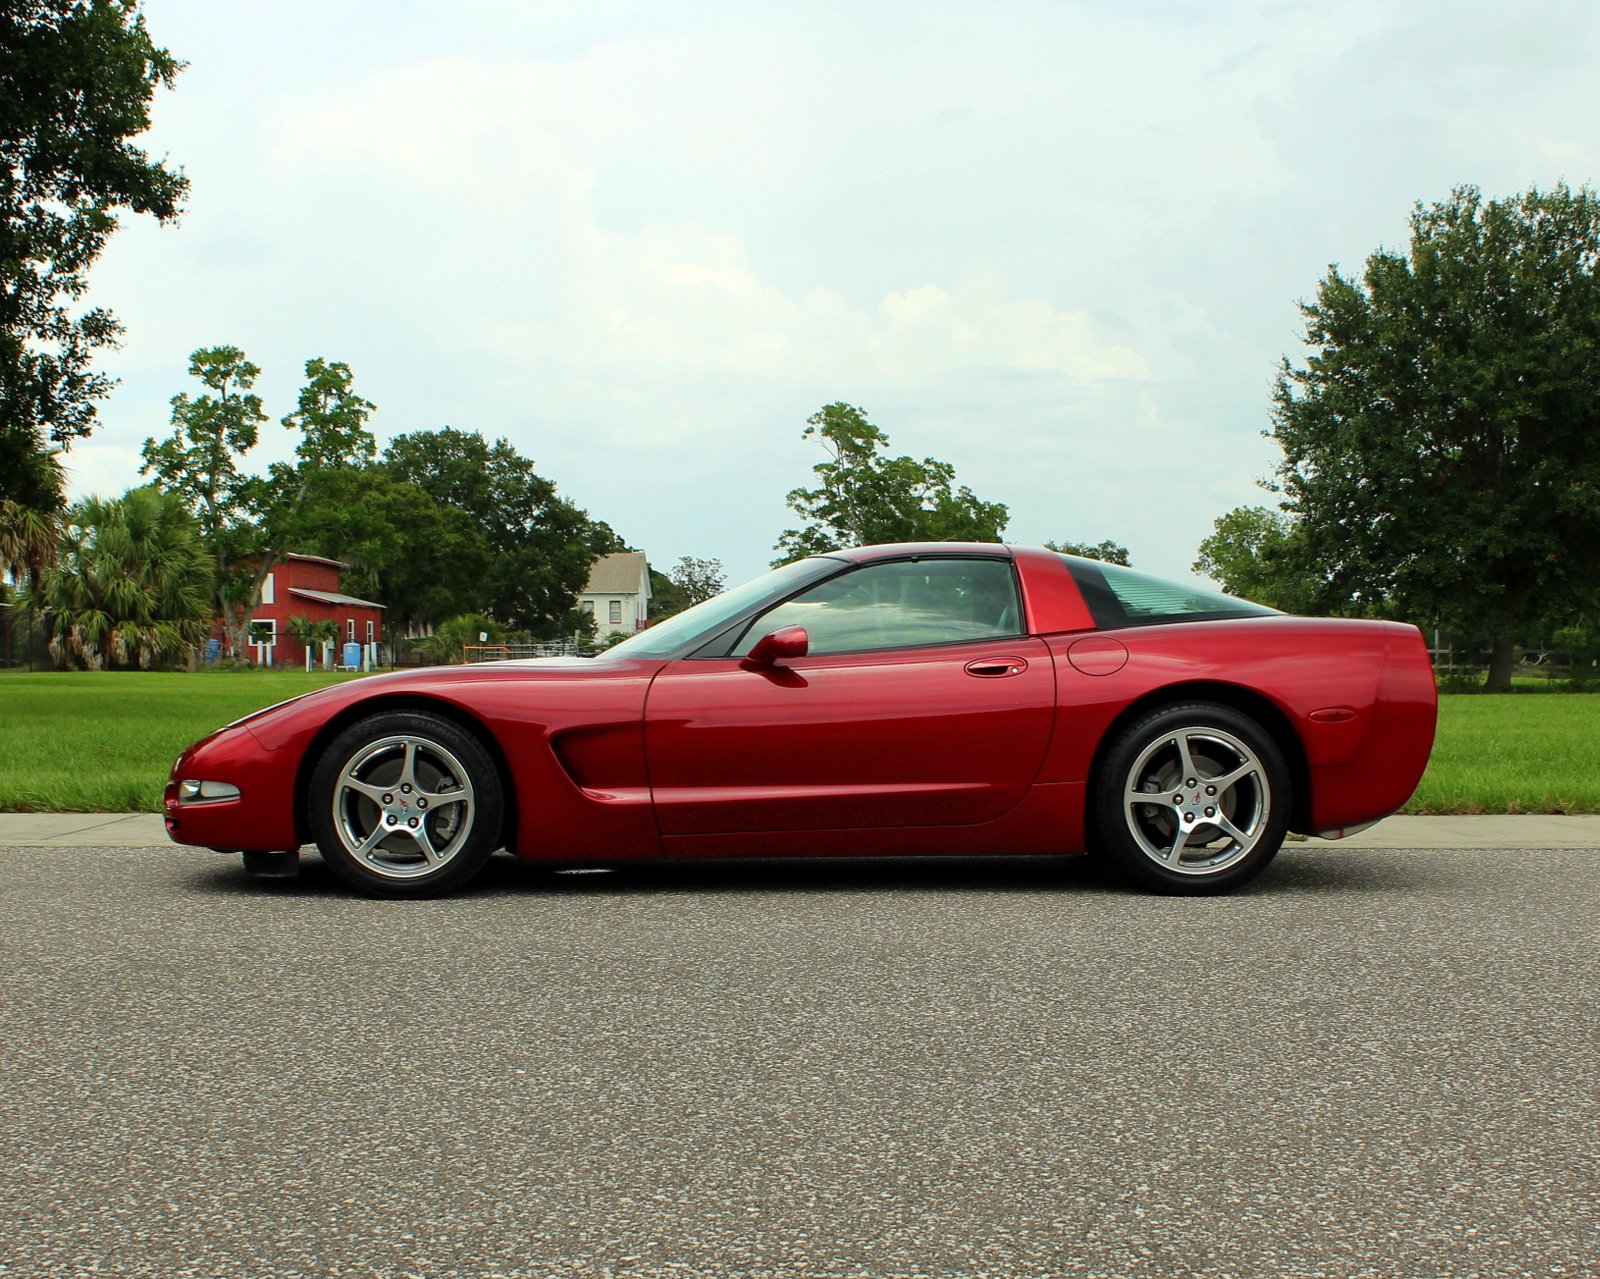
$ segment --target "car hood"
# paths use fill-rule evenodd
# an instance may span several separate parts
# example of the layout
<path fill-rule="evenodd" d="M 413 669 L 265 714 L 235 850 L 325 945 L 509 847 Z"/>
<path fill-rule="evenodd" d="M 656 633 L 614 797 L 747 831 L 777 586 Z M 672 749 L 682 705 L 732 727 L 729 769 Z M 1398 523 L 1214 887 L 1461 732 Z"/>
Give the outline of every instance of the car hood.
<path fill-rule="evenodd" d="M 321 723 L 355 703 L 408 692 L 449 702 L 463 701 L 469 689 L 483 690 L 502 683 L 592 683 L 647 677 L 662 664 L 660 659 L 603 661 L 560 657 L 523 659 L 475 665 L 419 668 L 367 676 L 316 689 L 246 715 L 224 729 L 247 728 L 267 749 L 278 749 L 309 723 Z"/>

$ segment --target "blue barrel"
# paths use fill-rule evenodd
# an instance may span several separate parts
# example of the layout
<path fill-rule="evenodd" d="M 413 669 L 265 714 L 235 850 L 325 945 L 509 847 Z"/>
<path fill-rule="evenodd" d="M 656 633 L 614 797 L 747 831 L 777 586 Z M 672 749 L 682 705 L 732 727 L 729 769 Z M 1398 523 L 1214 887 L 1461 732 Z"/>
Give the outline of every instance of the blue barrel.
<path fill-rule="evenodd" d="M 204 662 L 209 664 L 217 660 L 221 650 L 222 645 L 221 640 L 214 638 L 207 639 Z"/>
<path fill-rule="evenodd" d="M 341 664 L 347 668 L 359 668 L 361 664 L 361 644 L 354 642 L 347 642 L 342 647 L 342 655 Z"/>

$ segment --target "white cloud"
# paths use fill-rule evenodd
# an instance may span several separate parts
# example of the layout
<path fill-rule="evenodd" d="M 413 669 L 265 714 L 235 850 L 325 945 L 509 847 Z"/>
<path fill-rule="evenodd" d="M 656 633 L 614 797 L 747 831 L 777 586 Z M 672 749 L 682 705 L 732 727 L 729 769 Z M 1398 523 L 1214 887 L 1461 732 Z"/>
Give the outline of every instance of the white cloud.
<path fill-rule="evenodd" d="M 339 95 L 273 114 L 268 125 L 277 180 L 289 191 L 325 193 L 331 175 L 389 213 L 366 243 L 374 267 L 368 287 L 394 296 L 397 282 L 377 264 L 422 246 L 432 269 L 426 280 L 404 272 L 409 314 L 437 343 L 477 359 L 499 385 L 537 387 L 540 415 L 606 421 L 593 436 L 627 442 L 633 456 L 737 438 L 749 429 L 739 407 L 756 395 L 838 386 L 863 394 L 951 388 L 966 378 L 1017 376 L 1069 395 L 1099 380 L 1148 377 L 1148 363 L 1123 340 L 1108 338 L 1088 312 L 1058 307 L 1040 297 L 1010 296 L 1003 276 L 931 280 L 855 302 L 839 287 L 784 288 L 758 271 L 744 236 L 698 221 L 607 227 L 596 207 L 596 190 L 620 161 L 596 138 L 626 137 L 629 148 L 683 145 L 694 163 L 706 159 L 693 131 L 651 108 L 664 59 L 645 49 L 608 49 L 578 63 L 476 65 L 457 59 L 384 73 Z M 298 217 L 317 220 L 332 236 L 342 211 L 302 198 Z M 687 415 L 641 388 L 663 386 L 704 407 Z"/>
<path fill-rule="evenodd" d="M 1150 568 L 1181 573 L 1216 514 L 1248 500 L 1274 456 L 1260 436 L 1273 362 L 1297 343 L 1293 305 L 1331 260 L 1348 263 L 1403 237 L 1409 204 L 1475 180 L 1493 195 L 1533 183 L 1594 181 L 1600 104 L 1588 90 L 1600 64 L 1581 6 L 1419 3 L 1061 5 L 1042 1 L 787 6 L 303 3 L 221 7 L 208 0 L 149 0 L 152 31 L 194 65 L 157 107 L 157 145 L 187 165 L 196 183 L 191 209 L 177 231 L 129 225 L 96 273 L 96 300 L 119 312 L 130 338 L 110 367 L 125 378 L 92 442 L 74 451 L 82 473 L 114 484 L 146 434 L 159 433 L 193 347 L 235 341 L 262 364 L 269 409 L 284 413 L 308 355 L 349 359 L 385 434 L 449 423 L 510 436 L 572 495 L 667 562 L 681 553 L 722 556 L 736 575 L 759 566 L 785 517 L 781 498 L 816 459 L 797 438 L 805 416 L 830 399 L 865 404 L 899 450 L 948 458 L 980 495 L 1009 502 L 1018 538 L 1117 536 Z"/>

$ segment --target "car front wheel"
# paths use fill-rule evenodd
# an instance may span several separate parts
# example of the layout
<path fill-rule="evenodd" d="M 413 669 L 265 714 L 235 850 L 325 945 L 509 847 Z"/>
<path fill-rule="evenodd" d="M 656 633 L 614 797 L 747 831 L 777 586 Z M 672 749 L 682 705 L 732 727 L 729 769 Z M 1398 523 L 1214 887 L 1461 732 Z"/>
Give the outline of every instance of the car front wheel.
<path fill-rule="evenodd" d="M 1096 783 L 1095 816 L 1101 847 L 1119 869 L 1140 884 L 1168 894 L 1220 893 L 1239 886 L 1259 873 L 1278 852 L 1286 836 L 1292 800 L 1290 774 L 1280 747 L 1255 720 L 1227 706 L 1208 703 L 1190 703 L 1157 709 L 1126 728 L 1110 746 Z"/>
<path fill-rule="evenodd" d="M 498 770 L 479 739 L 449 719 L 425 712 L 397 711 L 377 714 L 349 726 L 328 745 L 313 771 L 308 797 L 310 825 L 319 851 L 337 875 L 362 892 L 384 896 L 422 896 L 458 888 L 480 869 L 500 841 L 504 796 Z"/>

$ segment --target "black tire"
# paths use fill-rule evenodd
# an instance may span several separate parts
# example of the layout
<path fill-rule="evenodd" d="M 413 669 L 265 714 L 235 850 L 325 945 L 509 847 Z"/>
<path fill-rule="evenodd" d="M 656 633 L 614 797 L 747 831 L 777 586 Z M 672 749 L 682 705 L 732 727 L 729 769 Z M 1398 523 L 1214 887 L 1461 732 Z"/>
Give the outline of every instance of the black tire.
<path fill-rule="evenodd" d="M 1276 741 L 1255 720 L 1229 707 L 1204 701 L 1159 707 L 1128 726 L 1110 743 L 1096 777 L 1092 799 L 1094 823 L 1101 851 L 1121 873 L 1143 887 L 1170 894 L 1215 894 L 1235 889 L 1259 874 L 1278 852 L 1286 835 L 1293 802 L 1291 773 Z"/>
<path fill-rule="evenodd" d="M 460 887 L 476 874 L 500 843 L 505 800 L 501 777 L 487 750 L 475 735 L 445 717 L 419 710 L 377 713 L 348 727 L 329 744 L 316 764 L 307 795 L 309 824 L 321 856 L 341 879 L 366 895 L 391 897 L 436 895 Z"/>

